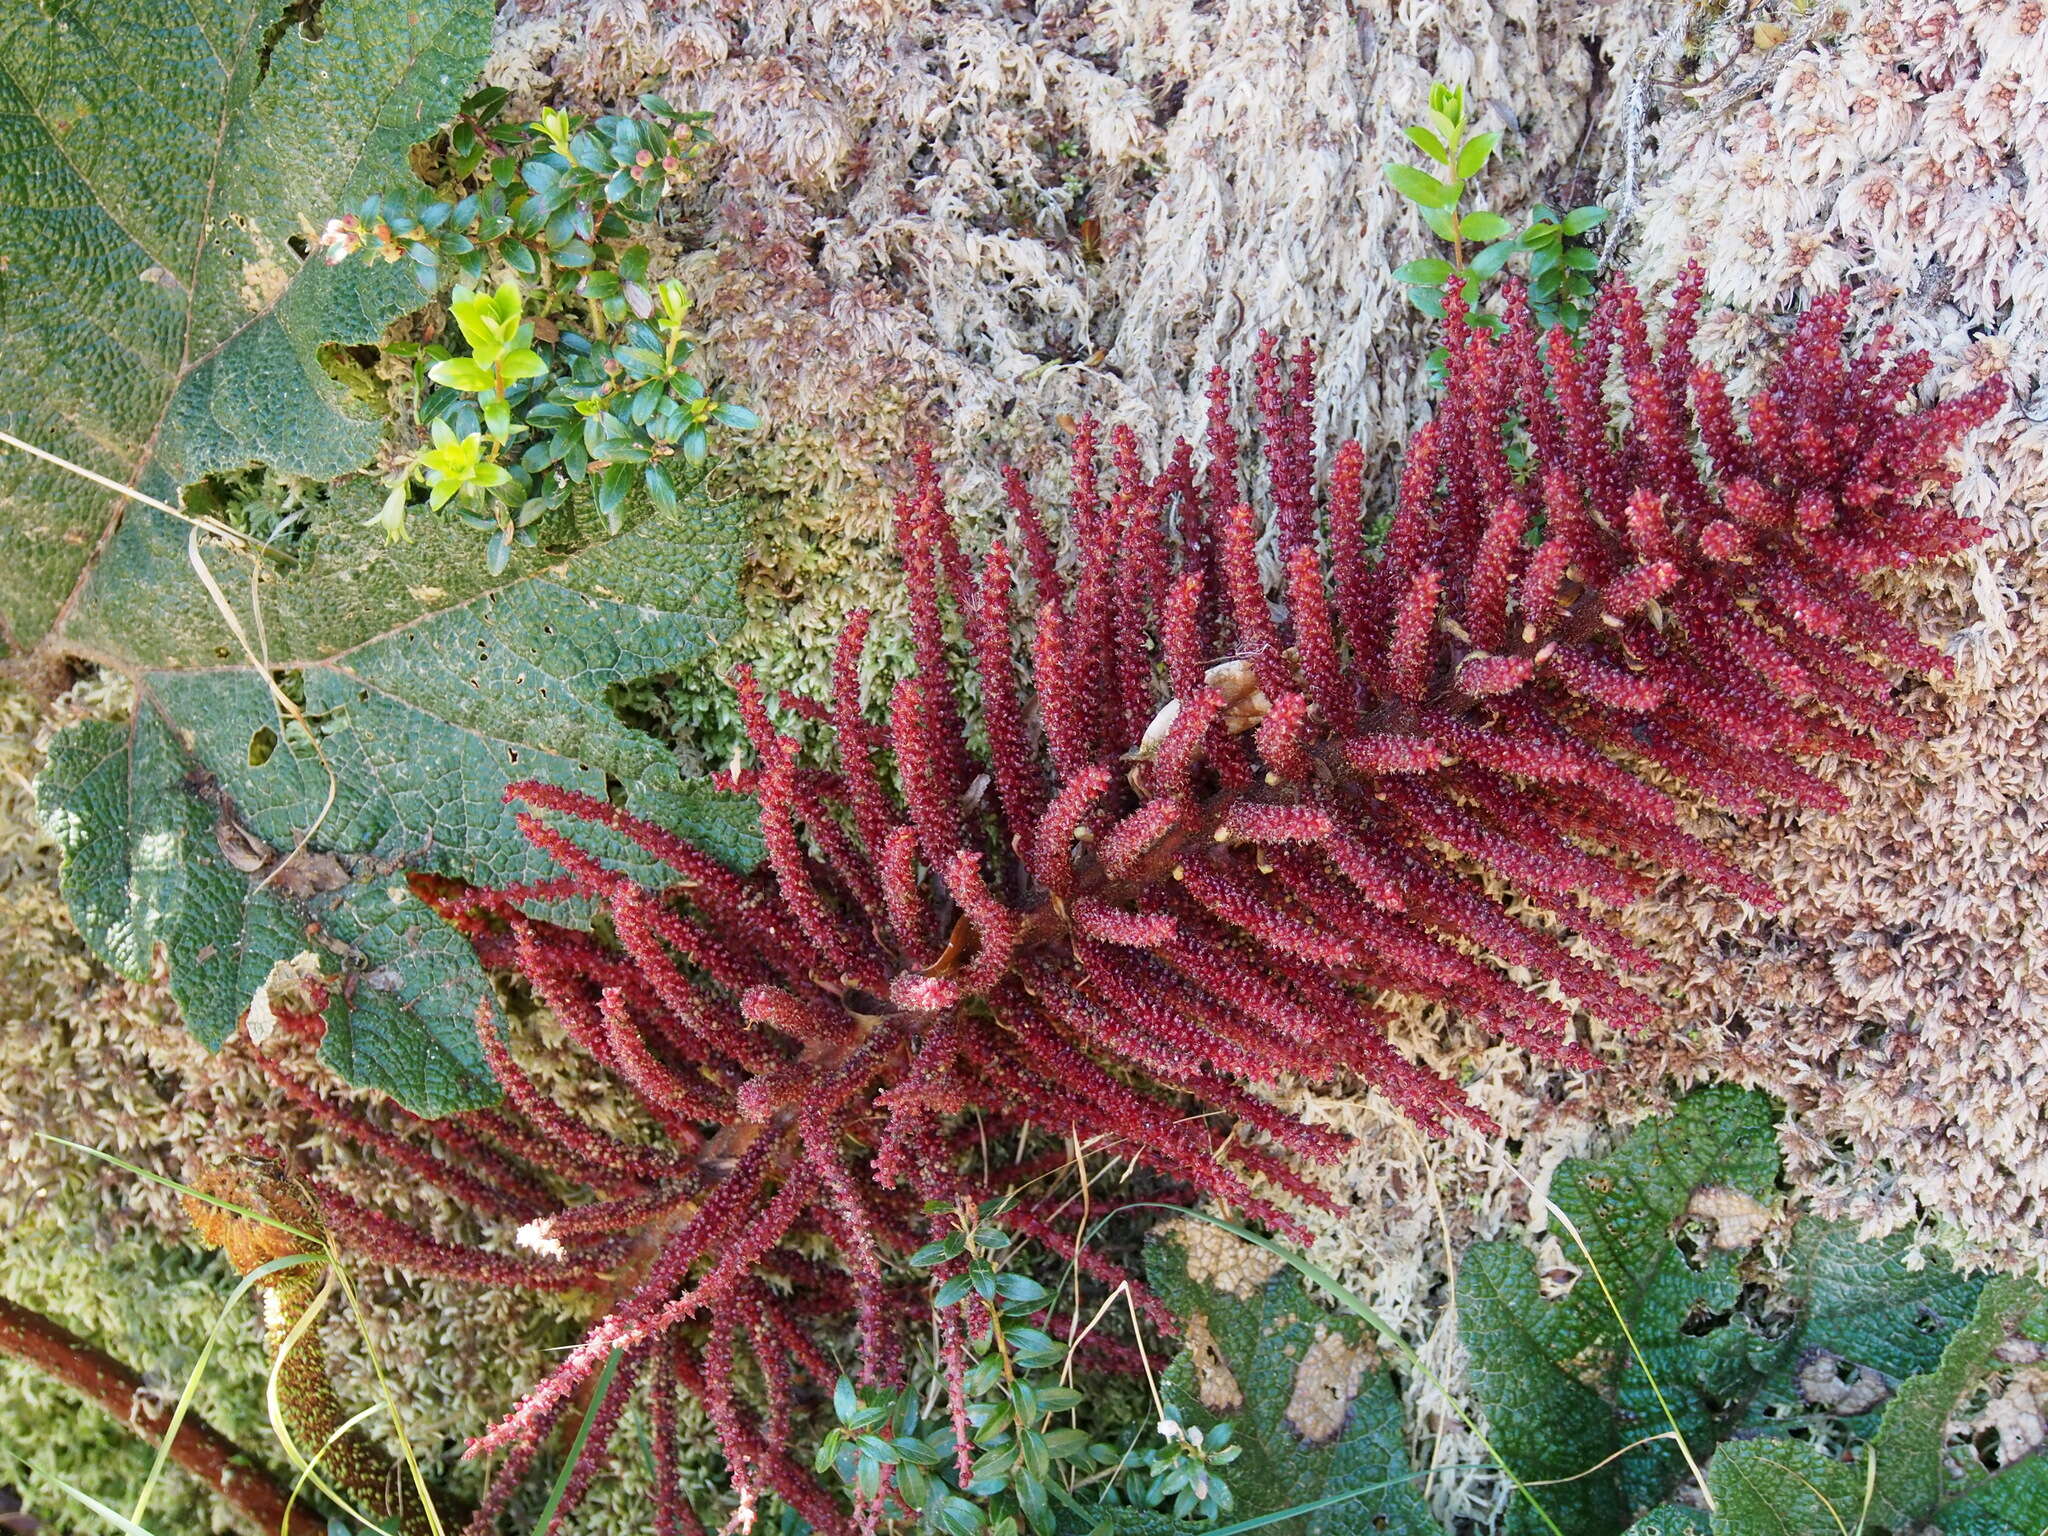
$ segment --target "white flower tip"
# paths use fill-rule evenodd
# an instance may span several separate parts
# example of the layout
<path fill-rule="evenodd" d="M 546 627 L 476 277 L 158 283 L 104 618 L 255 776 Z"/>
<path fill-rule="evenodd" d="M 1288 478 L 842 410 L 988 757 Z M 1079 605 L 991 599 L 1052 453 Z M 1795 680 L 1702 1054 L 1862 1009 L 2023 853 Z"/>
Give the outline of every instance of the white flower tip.
<path fill-rule="evenodd" d="M 518 1245 L 550 1258 L 559 1259 L 565 1257 L 566 1250 L 559 1240 L 552 1235 L 550 1219 L 543 1217 L 530 1221 L 519 1228 L 514 1238 Z"/>

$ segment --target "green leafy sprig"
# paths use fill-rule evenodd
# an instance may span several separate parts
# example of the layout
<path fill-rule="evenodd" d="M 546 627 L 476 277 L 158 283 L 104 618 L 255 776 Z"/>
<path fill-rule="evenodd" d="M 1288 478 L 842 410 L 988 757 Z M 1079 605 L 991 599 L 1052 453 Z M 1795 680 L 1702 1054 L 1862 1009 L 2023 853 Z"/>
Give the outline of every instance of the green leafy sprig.
<path fill-rule="evenodd" d="M 947 1536 L 1052 1536 L 1058 1528 L 1080 1528 L 1107 1535 L 1117 1509 L 1171 1510 L 1176 1518 L 1207 1519 L 1231 1508 L 1231 1492 L 1218 1469 L 1236 1459 L 1227 1424 L 1204 1431 L 1183 1425 L 1170 1405 L 1162 1407 L 1158 1431 L 1165 1443 L 1141 1453 L 1133 1447 L 1142 1430 L 1134 1426 L 1120 1449 L 1075 1424 L 1056 1426 L 1053 1417 L 1086 1407 L 1086 1394 L 1061 1380 L 1070 1349 L 1039 1324 L 1055 1302 L 1047 1288 L 1006 1264 L 1014 1242 L 1000 1220 L 1013 1202 L 1006 1197 L 956 1209 L 941 1203 L 927 1209 L 953 1217 L 952 1230 L 910 1256 L 910 1265 L 940 1277 L 932 1301 L 937 1312 L 963 1308 L 970 1357 L 963 1381 L 971 1433 L 968 1476 L 961 1480 L 951 1415 L 927 1424 L 915 1385 L 897 1394 L 871 1398 L 842 1377 L 833 1398 L 836 1427 L 827 1433 L 814 1463 L 821 1473 L 828 1469 L 892 1526 Z"/>
<path fill-rule="evenodd" d="M 645 318 L 653 307 L 639 275 L 621 270 L 632 225 L 647 222 L 712 142 L 708 113 L 679 111 L 656 93 L 639 98 L 647 117 L 607 115 L 591 121 L 551 108 L 527 125 L 501 121 L 507 92 L 492 87 L 466 98 L 444 141 L 441 189 L 370 196 L 355 211 L 330 221 L 319 241 L 331 265 L 360 250 L 387 262 L 410 261 L 422 290 L 432 294 L 457 281 L 477 286 L 500 265 L 565 300 L 581 300 L 606 321 L 621 321 L 629 310 Z"/>
<path fill-rule="evenodd" d="M 1590 315 L 1599 256 L 1584 238 L 1609 217 L 1606 208 L 1590 204 L 1562 213 L 1539 204 L 1520 233 L 1499 211 L 1463 207 L 1469 186 L 1501 148 L 1500 132 L 1472 133 L 1463 88 L 1433 84 L 1425 121 L 1405 127 L 1405 136 L 1437 166 L 1442 175 L 1414 165 L 1389 162 L 1384 169 L 1394 188 L 1417 207 L 1429 228 L 1450 246 L 1449 256 L 1414 259 L 1395 269 L 1394 276 L 1408 287 L 1412 303 L 1432 320 L 1444 317 L 1444 291 L 1455 281 L 1468 310 L 1476 310 L 1482 282 L 1497 278 L 1518 254 L 1527 258 L 1527 280 L 1532 310 L 1540 324 L 1575 332 Z M 1502 326 L 1498 317 L 1474 313 L 1473 322 L 1493 330 Z"/>

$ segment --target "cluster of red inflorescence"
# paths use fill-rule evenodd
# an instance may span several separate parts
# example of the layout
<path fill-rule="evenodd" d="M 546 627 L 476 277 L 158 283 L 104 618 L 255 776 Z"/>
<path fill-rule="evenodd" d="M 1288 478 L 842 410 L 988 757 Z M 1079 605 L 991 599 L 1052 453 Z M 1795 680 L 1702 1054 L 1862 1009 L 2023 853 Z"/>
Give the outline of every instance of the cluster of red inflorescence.
<path fill-rule="evenodd" d="M 1187 1189 L 1298 1235 L 1274 1193 L 1330 1204 L 1295 1167 L 1336 1153 L 1340 1138 L 1270 1107 L 1250 1086 L 1355 1073 L 1429 1129 L 1486 1118 L 1387 1040 L 1389 999 L 1441 1003 L 1556 1062 L 1592 1066 L 1571 1006 L 1625 1032 L 1651 1022 L 1657 1006 L 1621 978 L 1653 963 L 1603 916 L 1676 871 L 1765 905 L 1771 891 L 1681 827 L 1681 796 L 1748 813 L 1772 800 L 1830 808 L 1842 798 L 1801 757 L 1862 756 L 1914 729 L 1880 664 L 1942 672 L 1947 664 L 1861 589 L 1858 578 L 1967 547 L 1983 532 L 1944 503 L 1943 455 L 2002 402 L 1996 383 L 1930 409 L 1903 409 L 1928 362 L 1844 349 L 1845 297 L 1811 306 L 1740 429 L 1721 376 L 1690 359 L 1701 281 L 1685 279 L 1654 350 L 1635 291 L 1611 282 L 1583 339 L 1538 334 L 1519 294 L 1498 334 L 1449 318 L 1446 394 L 1409 449 L 1396 509 L 1375 548 L 1356 443 L 1338 450 L 1318 500 L 1311 354 L 1261 349 L 1254 383 L 1271 539 L 1255 513 L 1226 377 L 1213 378 L 1206 464 L 1183 442 L 1150 478 L 1127 431 L 1112 434 L 1105 485 L 1091 427 L 1075 443 L 1065 561 L 1020 477 L 1008 483 L 1022 549 L 963 550 L 928 452 L 896 510 L 916 659 L 877 726 L 860 695 L 865 614 L 841 638 L 829 702 L 784 697 L 778 707 L 837 739 L 835 766 L 808 762 L 744 670 L 737 686 L 757 765 L 730 777 L 758 800 L 767 871 L 748 877 L 607 804 L 540 783 L 514 786 L 523 830 L 563 871 L 544 887 L 497 891 L 415 880 L 491 966 L 521 973 L 582 1050 L 635 1094 L 663 1136 L 628 1146 L 549 1101 L 480 1013 L 482 1040 L 509 1106 L 432 1127 L 443 1154 L 386 1138 L 424 1177 L 521 1226 L 532 1260 L 456 1250 L 330 1193 L 328 1220 L 378 1256 L 487 1283 L 605 1288 L 618 1299 L 581 1345 L 472 1450 L 510 1452 L 479 1520 L 488 1524 L 555 1424 L 612 1353 L 653 1385 L 664 1531 L 695 1525 L 673 1488 L 673 1392 L 703 1401 L 744 1498 L 772 1489 L 823 1530 L 847 1521 L 783 1447 L 799 1376 L 830 1384 L 821 1336 L 856 1318 L 862 1376 L 896 1383 L 924 1298 L 889 1262 L 929 1237 L 923 1203 L 985 1199 L 1020 1173 L 977 1168 L 959 1129 L 971 1109 L 989 1134 L 1081 1129 Z M 673 874 L 659 889 L 631 880 L 564 830 L 581 822 L 624 835 Z M 1100 1271 L 1048 1208 L 1025 1199 L 1011 1219 L 1022 1232 Z M 542 920 L 532 908 L 568 896 L 600 904 L 615 943 Z M 562 1508 L 586 1488 L 626 1394 L 614 1388 Z M 964 1348 L 957 1309 L 937 1315 L 954 1384 Z M 559 1175 L 594 1197 L 564 1208 L 533 1170 Z M 742 1349 L 759 1384 L 749 1407 L 734 1386 Z M 290 1087 L 318 1115 L 341 1116 L 307 1087 Z"/>

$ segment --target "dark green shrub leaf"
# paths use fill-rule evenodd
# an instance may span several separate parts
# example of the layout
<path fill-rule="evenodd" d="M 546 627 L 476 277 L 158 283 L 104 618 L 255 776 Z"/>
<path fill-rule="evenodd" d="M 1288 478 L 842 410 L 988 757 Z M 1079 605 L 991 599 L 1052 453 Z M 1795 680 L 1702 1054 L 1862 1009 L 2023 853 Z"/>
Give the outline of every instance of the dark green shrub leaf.
<path fill-rule="evenodd" d="M 1479 241 L 1495 241 L 1511 233 L 1511 227 L 1507 220 L 1498 213 L 1485 210 L 1478 210 L 1461 216 L 1460 233 L 1465 239 Z"/>
<path fill-rule="evenodd" d="M 1449 280 L 1454 270 L 1449 261 L 1438 258 L 1420 258 L 1406 263 L 1394 269 L 1393 275 L 1396 280 L 1405 284 L 1440 286 Z"/>
<path fill-rule="evenodd" d="M 1519 247 L 1513 239 L 1497 240 L 1476 253 L 1467 264 L 1468 271 L 1479 278 L 1488 279 L 1497 276 Z"/>

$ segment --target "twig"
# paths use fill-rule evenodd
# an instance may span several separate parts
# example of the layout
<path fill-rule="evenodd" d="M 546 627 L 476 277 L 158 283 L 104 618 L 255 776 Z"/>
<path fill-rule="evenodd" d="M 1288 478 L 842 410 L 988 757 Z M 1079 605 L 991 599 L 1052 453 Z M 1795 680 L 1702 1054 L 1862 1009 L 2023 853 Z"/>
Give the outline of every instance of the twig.
<path fill-rule="evenodd" d="M 22 1360 L 86 1397 L 139 1437 L 156 1444 L 167 1429 L 171 1413 L 152 1398 L 138 1374 L 47 1318 L 0 1296 L 0 1352 Z M 290 1507 L 287 1491 L 265 1472 L 254 1458 L 196 1414 L 187 1414 L 170 1449 L 171 1460 L 212 1488 L 231 1506 L 265 1532 L 289 1529 L 290 1536 L 326 1536 L 326 1523 L 306 1507 Z"/>

